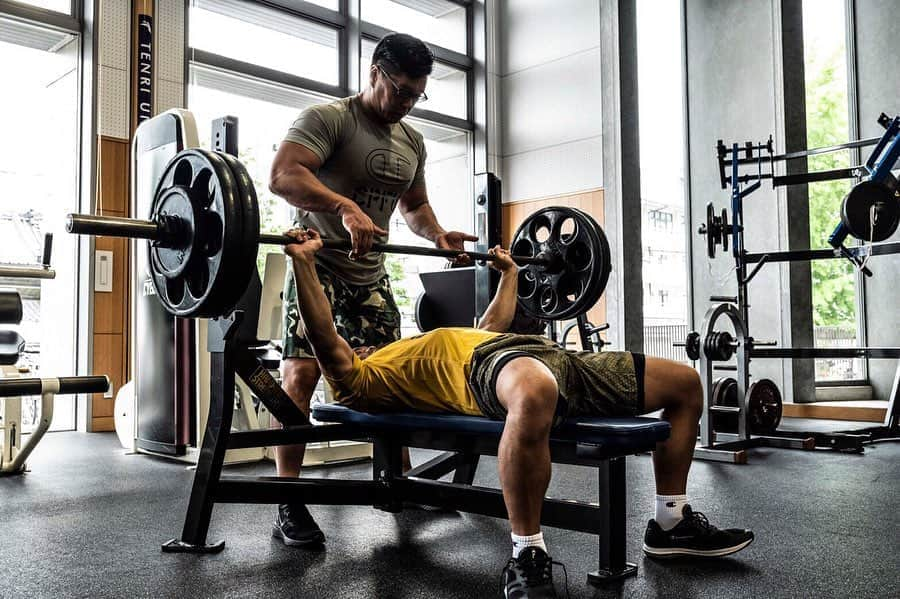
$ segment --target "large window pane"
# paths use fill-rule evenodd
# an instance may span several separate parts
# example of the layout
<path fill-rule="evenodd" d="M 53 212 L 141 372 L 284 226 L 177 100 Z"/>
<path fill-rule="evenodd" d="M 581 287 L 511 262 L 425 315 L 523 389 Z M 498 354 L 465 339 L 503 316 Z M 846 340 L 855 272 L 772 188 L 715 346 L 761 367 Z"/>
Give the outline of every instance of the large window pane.
<path fill-rule="evenodd" d="M 338 59 L 338 31 L 332 28 L 254 3 L 238 0 L 192 0 L 190 11 L 189 44 L 192 48 L 200 49 L 234 59 L 334 85 L 339 84 Z"/>
<path fill-rule="evenodd" d="M 847 93 L 847 64 L 845 40 L 844 0 L 804 0 L 803 7 L 804 49 L 808 144 L 810 148 L 834 145 L 849 141 L 849 107 Z M 822 260 L 811 263 L 814 330 L 814 340 L 817 347 L 859 346 L 857 310 L 856 273 L 851 264 L 843 260 Z M 810 237 L 811 247 L 827 247 L 827 238 L 840 220 L 840 204 L 853 182 L 844 180 L 809 184 Z M 816 381 L 860 380 L 864 378 L 864 363 L 861 359 L 816 360 Z M 807 159 L 810 171 L 849 167 L 852 159 L 848 151 L 814 156 Z"/>
<path fill-rule="evenodd" d="M 71 14 L 72 0 L 14 0 L 20 3 L 67 14 Z"/>
<path fill-rule="evenodd" d="M 5 141 L 0 147 L 0 263 L 35 263 L 41 255 L 44 233 L 54 233 L 52 264 L 57 274 L 54 280 L 20 279 L 0 280 L 0 286 L 16 287 L 23 297 L 24 319 L 18 327 L 3 325 L 4 329 L 15 328 L 27 340 L 26 353 L 19 362 L 31 368 L 31 376 L 68 376 L 75 372 L 76 237 L 65 233 L 64 214 L 77 211 L 78 104 L 78 41 L 70 35 L 0 19 L 0 80 L 14 83 L 15 93 L 0 93 L 0 130 Z M 73 429 L 75 425 L 73 396 L 57 396 L 52 429 Z M 27 432 L 34 425 L 35 405 L 33 398 L 23 400 L 23 426 Z"/>
<path fill-rule="evenodd" d="M 443 47 L 463 54 L 467 54 L 466 31 L 466 8 L 445 0 L 361 0 L 361 14 L 362 20 L 396 31 L 410 34 Z"/>
<path fill-rule="evenodd" d="M 279 144 L 290 126 L 303 109 L 314 104 L 330 101 L 329 98 L 199 66 L 191 65 L 188 107 L 195 115 L 200 143 L 204 147 L 210 147 L 211 120 L 227 115 L 238 117 L 239 158 L 247 168 L 255 186 L 260 207 L 261 230 L 268 232 L 284 232 L 292 223 L 292 210 L 286 202 L 269 191 L 268 182 L 272 160 Z M 261 246 L 258 256 L 258 267 L 262 276 L 266 253 L 283 251 L 281 247 Z"/>
<path fill-rule="evenodd" d="M 420 108 L 463 119 L 467 119 L 467 95 L 466 74 L 462 71 L 435 61 L 433 71 L 429 78 L 426 90 L 428 100 L 417 105 Z M 369 81 L 369 71 L 376 42 L 364 39 L 361 46 L 360 79 L 363 87 L 367 86 Z"/>
<path fill-rule="evenodd" d="M 680 1 L 638 0 L 637 7 L 639 117 L 642 124 L 640 135 L 641 160 L 642 232 L 642 273 L 644 284 L 644 332 L 645 352 L 678 360 L 688 360 L 683 349 L 673 347 L 672 342 L 684 339 L 687 326 L 687 272 L 685 226 L 684 120 L 681 101 L 684 93 L 681 59 Z M 671 141 L 662 160 L 657 150 L 660 132 Z M 661 132 L 653 123 L 665 124 Z"/>
<path fill-rule="evenodd" d="M 470 133 L 407 117 L 408 121 L 423 134 L 428 155 L 425 173 L 429 199 L 440 224 L 446 229 L 473 232 L 473 200 L 470 152 L 471 142 Z M 442 269 L 446 263 L 442 258 L 396 254 L 387 254 L 386 266 L 391 277 L 393 289 L 402 317 L 401 332 L 404 337 L 420 333 L 414 322 L 415 300 L 423 290 L 418 273 Z M 417 236 L 410 230 L 398 210 L 392 217 L 390 225 L 390 243 L 429 246 L 429 242 Z"/>

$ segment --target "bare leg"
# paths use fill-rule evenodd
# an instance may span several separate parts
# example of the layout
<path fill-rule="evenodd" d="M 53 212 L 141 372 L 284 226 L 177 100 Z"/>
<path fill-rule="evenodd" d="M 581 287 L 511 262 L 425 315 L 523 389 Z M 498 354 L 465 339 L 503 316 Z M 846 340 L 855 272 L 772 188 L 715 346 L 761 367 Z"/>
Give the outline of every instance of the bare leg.
<path fill-rule="evenodd" d="M 702 408 L 702 386 L 698 373 L 689 366 L 673 361 L 647 356 L 644 381 L 645 387 L 645 408 L 648 413 L 663 409 L 662 417 L 671 424 L 671 436 L 664 442 L 658 443 L 653 456 L 657 493 L 661 495 L 685 495 L 688 474 L 692 460 Z"/>
<path fill-rule="evenodd" d="M 542 503 L 551 477 L 551 464 L 549 446 L 549 435 L 558 397 L 558 388 L 555 378 L 543 363 L 531 357 L 520 357 L 512 360 L 501 369 L 497 379 L 496 390 L 499 401 L 508 411 L 498 453 L 500 481 L 512 531 L 516 535 L 530 535 L 539 533 Z"/>
<path fill-rule="evenodd" d="M 303 413 L 309 416 L 310 410 L 310 402 L 320 375 L 319 369 L 315 359 L 299 358 L 288 358 L 282 362 L 282 385 L 285 391 Z M 298 445 L 283 445 L 275 447 L 275 456 L 277 476 L 295 478 L 299 476 L 305 451 L 305 444 Z M 271 428 L 280 428 L 280 424 L 273 416 Z"/>

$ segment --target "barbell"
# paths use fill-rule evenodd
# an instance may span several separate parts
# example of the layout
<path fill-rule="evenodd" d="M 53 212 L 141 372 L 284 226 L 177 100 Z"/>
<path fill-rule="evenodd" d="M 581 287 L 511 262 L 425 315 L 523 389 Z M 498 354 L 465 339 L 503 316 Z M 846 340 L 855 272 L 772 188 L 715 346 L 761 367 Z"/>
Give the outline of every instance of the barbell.
<path fill-rule="evenodd" d="M 69 233 L 149 240 L 150 279 L 159 300 L 167 311 L 179 317 L 219 317 L 235 306 L 243 294 L 256 267 L 258 244 L 286 245 L 295 241 L 283 234 L 260 233 L 257 193 L 244 164 L 228 154 L 192 148 L 178 153 L 165 167 L 156 188 L 148 220 L 78 214 L 68 214 L 66 228 Z M 512 239 L 512 259 L 520 266 L 518 301 L 526 313 L 540 319 L 562 319 L 574 317 L 592 307 L 604 290 L 611 270 L 609 245 L 602 228 L 587 214 L 574 208 L 551 207 L 538 210 L 523 222 Z M 488 253 L 404 245 L 374 243 L 371 251 L 452 258 L 465 254 L 474 260 L 489 261 L 495 257 Z M 350 240 L 325 238 L 322 245 L 327 248 L 350 251 Z"/>

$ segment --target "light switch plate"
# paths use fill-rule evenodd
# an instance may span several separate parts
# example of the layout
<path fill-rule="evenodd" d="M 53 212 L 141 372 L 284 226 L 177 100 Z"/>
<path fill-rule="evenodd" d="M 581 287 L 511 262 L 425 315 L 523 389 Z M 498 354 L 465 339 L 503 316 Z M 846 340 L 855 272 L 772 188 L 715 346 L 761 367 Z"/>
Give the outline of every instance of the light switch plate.
<path fill-rule="evenodd" d="M 113 252 L 108 250 L 95 250 L 94 290 L 98 292 L 113 292 L 113 287 L 112 281 L 113 275 Z"/>

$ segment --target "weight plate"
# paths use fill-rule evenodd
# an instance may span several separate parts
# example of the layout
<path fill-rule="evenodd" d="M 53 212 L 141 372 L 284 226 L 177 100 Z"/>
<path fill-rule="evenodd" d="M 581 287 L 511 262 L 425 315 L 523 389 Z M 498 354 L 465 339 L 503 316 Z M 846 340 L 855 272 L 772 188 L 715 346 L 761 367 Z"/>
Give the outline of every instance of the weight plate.
<path fill-rule="evenodd" d="M 706 208 L 706 222 L 705 231 L 708 257 L 711 259 L 715 258 L 717 238 L 714 231 L 715 221 L 716 220 L 714 208 L 712 202 L 708 202 Z"/>
<path fill-rule="evenodd" d="M 194 216 L 193 229 L 189 240 L 190 258 L 176 276 L 166 277 L 167 271 L 151 260 L 151 279 L 160 301 L 168 312 L 181 317 L 219 317 L 223 296 L 228 297 L 229 279 L 243 240 L 242 210 L 234 176 L 225 161 L 213 152 L 200 149 L 191 149 L 180 152 L 169 162 L 158 183 L 150 215 L 150 220 L 158 220 L 171 195 L 178 193 L 185 194 L 192 207 Z M 153 241 L 149 254 L 154 254 Z"/>
<path fill-rule="evenodd" d="M 548 259 L 548 264 L 522 266 L 519 275 L 518 301 L 527 315 L 544 320 L 573 318 L 585 312 L 595 304 L 604 291 L 611 269 L 609 244 L 601 227 L 587 214 L 577 209 L 561 207 L 548 207 L 537 211 L 524 220 L 516 232 L 511 245 L 513 255 L 542 256 Z"/>
<path fill-rule="evenodd" d="M 760 379 L 749 385 L 747 402 L 748 408 L 748 424 L 751 432 L 755 434 L 770 434 L 775 432 L 781 422 L 783 407 L 781 394 L 776 384 L 771 379 Z"/>
<path fill-rule="evenodd" d="M 237 254 L 232 262 L 235 266 L 232 275 L 233 280 L 228 295 L 222 297 L 223 302 L 219 312 L 224 315 L 235 306 L 246 291 L 254 272 L 257 267 L 258 243 L 260 231 L 260 222 L 258 200 L 253 182 L 245 166 L 236 158 L 226 153 L 217 153 L 229 165 L 237 185 L 237 191 L 242 211 L 242 222 L 243 236 Z"/>
<path fill-rule="evenodd" d="M 896 230 L 900 221 L 900 201 L 889 186 L 882 183 L 869 180 L 861 182 L 854 186 L 843 200 L 841 207 L 841 220 L 853 236 L 862 241 L 880 242 L 889 238 Z M 872 206 L 875 210 L 874 217 L 874 227 L 872 223 Z"/>

